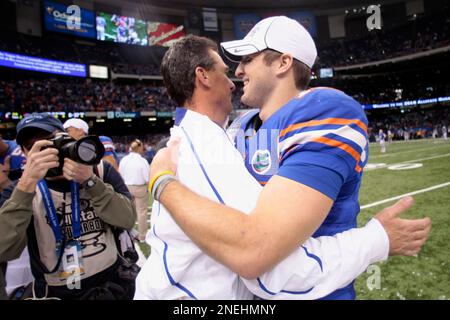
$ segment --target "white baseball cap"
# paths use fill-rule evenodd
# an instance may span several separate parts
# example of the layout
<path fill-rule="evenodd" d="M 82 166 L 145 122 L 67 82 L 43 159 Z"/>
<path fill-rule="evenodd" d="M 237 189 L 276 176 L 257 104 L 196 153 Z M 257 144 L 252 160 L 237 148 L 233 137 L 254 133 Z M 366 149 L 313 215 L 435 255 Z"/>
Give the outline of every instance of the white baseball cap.
<path fill-rule="evenodd" d="M 314 41 L 307 30 L 301 24 L 295 20 L 284 16 L 276 16 L 260 20 L 243 39 L 234 41 L 222 42 L 221 46 L 226 56 L 232 61 L 236 61 L 236 56 L 243 56 L 248 55 L 268 49 L 272 49 L 281 53 L 289 53 L 296 59 L 302 62 L 312 69 L 317 56 L 317 50 Z"/>
<path fill-rule="evenodd" d="M 86 134 L 88 134 L 89 128 L 88 124 L 85 121 L 81 119 L 75 118 L 74 118 L 67 120 L 63 125 L 64 129 L 66 129 L 70 127 L 73 127 L 78 129 L 82 129 L 85 133 Z"/>

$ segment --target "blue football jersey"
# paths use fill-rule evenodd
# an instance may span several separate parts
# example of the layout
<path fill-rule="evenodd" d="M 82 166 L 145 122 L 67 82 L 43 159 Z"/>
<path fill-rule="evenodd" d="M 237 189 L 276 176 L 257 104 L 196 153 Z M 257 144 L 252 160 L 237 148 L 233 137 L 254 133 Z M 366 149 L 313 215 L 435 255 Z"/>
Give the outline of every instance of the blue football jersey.
<path fill-rule="evenodd" d="M 368 159 L 367 119 L 361 105 L 343 92 L 330 88 L 318 87 L 303 92 L 298 97 L 291 100 L 273 114 L 263 123 L 259 120 L 258 111 L 250 111 L 235 120 L 229 129 L 236 146 L 244 158 L 245 164 L 250 173 L 263 185 L 275 174 L 298 182 L 314 189 L 333 199 L 334 203 L 326 219 L 312 237 L 331 236 L 357 226 L 357 216 L 360 210 L 358 197 L 362 174 L 362 170 Z M 350 286 L 327 298 L 354 298 L 354 287 Z"/>

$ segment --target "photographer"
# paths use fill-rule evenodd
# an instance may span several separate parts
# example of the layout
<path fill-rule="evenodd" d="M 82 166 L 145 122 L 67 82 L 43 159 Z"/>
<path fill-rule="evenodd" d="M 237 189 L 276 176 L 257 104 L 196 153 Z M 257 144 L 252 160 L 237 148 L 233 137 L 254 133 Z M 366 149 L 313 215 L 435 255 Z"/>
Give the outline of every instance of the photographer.
<path fill-rule="evenodd" d="M 21 179 L 2 193 L 0 213 L 0 261 L 6 261 L 18 257 L 28 242 L 32 271 L 36 280 L 34 288 L 38 297 L 44 296 L 65 299 L 126 299 L 132 297 L 134 289 L 133 284 L 125 283 L 120 279 L 118 270 L 120 263 L 113 231 L 115 227 L 129 229 L 135 224 L 136 214 L 130 194 L 118 172 L 106 162 L 100 163 L 94 171 L 94 165 L 85 165 L 68 158 L 60 159 L 61 148 L 55 148 L 55 142 L 49 140 L 64 133 L 63 123 L 47 114 L 33 114 L 21 120 L 17 126 L 17 141 L 28 158 Z"/>

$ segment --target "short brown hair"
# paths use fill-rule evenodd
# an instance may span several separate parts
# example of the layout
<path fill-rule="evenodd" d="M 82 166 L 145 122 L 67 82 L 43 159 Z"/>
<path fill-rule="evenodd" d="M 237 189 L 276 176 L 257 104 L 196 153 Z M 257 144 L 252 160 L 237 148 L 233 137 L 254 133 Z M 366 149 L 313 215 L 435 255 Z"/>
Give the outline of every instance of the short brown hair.
<path fill-rule="evenodd" d="M 293 68 L 295 84 L 297 89 L 304 90 L 308 87 L 311 77 L 311 69 L 307 65 L 300 61 L 294 58 L 293 61 Z M 274 61 L 282 55 L 282 53 L 269 49 L 264 51 L 264 56 L 263 58 L 266 65 L 271 65 L 273 61 Z"/>
<path fill-rule="evenodd" d="M 174 43 L 164 55 L 161 66 L 161 71 L 166 88 L 170 97 L 180 106 L 190 99 L 191 99 L 195 88 L 195 68 L 202 67 L 208 70 L 213 69 L 215 62 L 209 53 L 209 49 L 218 52 L 218 48 L 216 43 L 208 38 L 193 35 L 189 35 Z"/>

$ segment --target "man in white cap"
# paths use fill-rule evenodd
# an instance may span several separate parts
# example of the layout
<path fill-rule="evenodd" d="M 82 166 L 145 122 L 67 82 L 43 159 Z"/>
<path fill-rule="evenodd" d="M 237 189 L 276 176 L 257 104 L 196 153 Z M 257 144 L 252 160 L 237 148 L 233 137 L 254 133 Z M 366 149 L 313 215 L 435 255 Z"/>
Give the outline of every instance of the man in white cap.
<path fill-rule="evenodd" d="M 78 140 L 87 135 L 88 135 L 89 131 L 89 127 L 87 123 L 84 120 L 76 118 L 72 118 L 68 120 L 63 125 L 67 133 L 73 138 L 77 140 Z"/>
<path fill-rule="evenodd" d="M 64 127 L 67 133 L 74 139 L 78 140 L 85 136 L 89 134 L 89 126 L 84 120 L 77 118 L 71 118 L 64 123 Z M 115 148 L 111 138 L 106 136 L 98 136 L 103 145 L 105 149 L 105 154 L 102 160 L 106 161 L 112 165 L 118 172 L 118 160 L 117 156 L 115 152 Z"/>
<path fill-rule="evenodd" d="M 337 288 L 346 287 L 371 262 L 385 259 L 388 253 L 410 255 L 420 250 L 429 232 L 429 220 L 398 220 L 397 215 L 411 205 L 411 199 L 402 202 L 378 215 L 365 228 L 348 230 L 356 226 L 356 222 L 348 222 L 358 208 L 354 193 L 360 177 L 353 160 L 335 150 L 330 153 L 324 152 L 323 156 L 331 168 L 324 168 L 320 158 L 310 164 L 292 163 L 297 159 L 285 154 L 279 169 L 273 171 L 274 166 L 278 166 L 278 158 L 270 153 L 278 149 L 279 135 L 277 114 L 290 105 L 282 106 L 294 97 L 293 103 L 304 101 L 295 98 L 300 90 L 292 83 L 292 56 L 286 53 L 266 64 L 263 59 L 269 51 L 258 57 L 245 57 L 248 66 L 254 58 L 253 72 L 261 74 L 244 77 L 244 96 L 248 96 L 249 83 L 256 81 L 287 82 L 276 90 L 286 101 L 267 96 L 274 88 L 268 83 L 258 94 L 279 107 L 268 121 L 264 116 L 265 125 L 274 125 L 258 132 L 262 136 L 243 141 L 249 148 L 240 151 L 245 154 L 247 168 L 222 127 L 232 107 L 231 96 L 234 86 L 227 76 L 227 69 L 213 44 L 205 44 L 204 38 L 188 36 L 171 47 L 164 57 L 161 69 L 169 94 L 182 108 L 177 109 L 173 133 L 181 138 L 179 153 L 180 162 L 177 168 L 170 156 L 171 148 L 161 150 L 152 163 L 151 189 L 155 199 L 151 231 L 147 235 L 147 240 L 152 246 L 152 252 L 136 281 L 137 287 L 135 298 L 162 299 L 232 299 L 248 297 L 236 274 L 249 280 L 244 280 L 245 286 L 255 294 L 266 299 L 283 299 L 322 298 Z M 352 203 L 348 205 L 336 202 L 336 209 L 344 215 L 337 217 L 332 205 L 344 180 L 349 182 L 344 191 Z M 321 225 L 328 212 L 332 226 L 328 227 L 330 236 L 308 239 Z M 260 180 L 256 174 L 273 176 L 263 189 L 250 174 Z M 344 107 L 356 114 L 361 107 L 347 97 Z M 333 298 L 352 298 L 351 292 L 346 291 Z M 406 226 L 415 231 L 396 236 Z M 296 22 L 289 32 L 296 32 L 300 27 Z M 343 223 L 342 234 L 337 235 L 339 222 Z M 177 169 L 177 181 L 169 170 Z M 403 238 L 415 235 L 419 241 Z M 299 182 L 300 174 L 309 180 Z M 312 132 L 313 136 L 321 137 L 320 132 Z M 255 148 L 254 142 L 266 145 Z M 320 176 L 322 167 L 327 177 Z M 341 179 L 338 170 L 344 170 Z M 240 65 L 238 76 L 243 73 Z"/>

